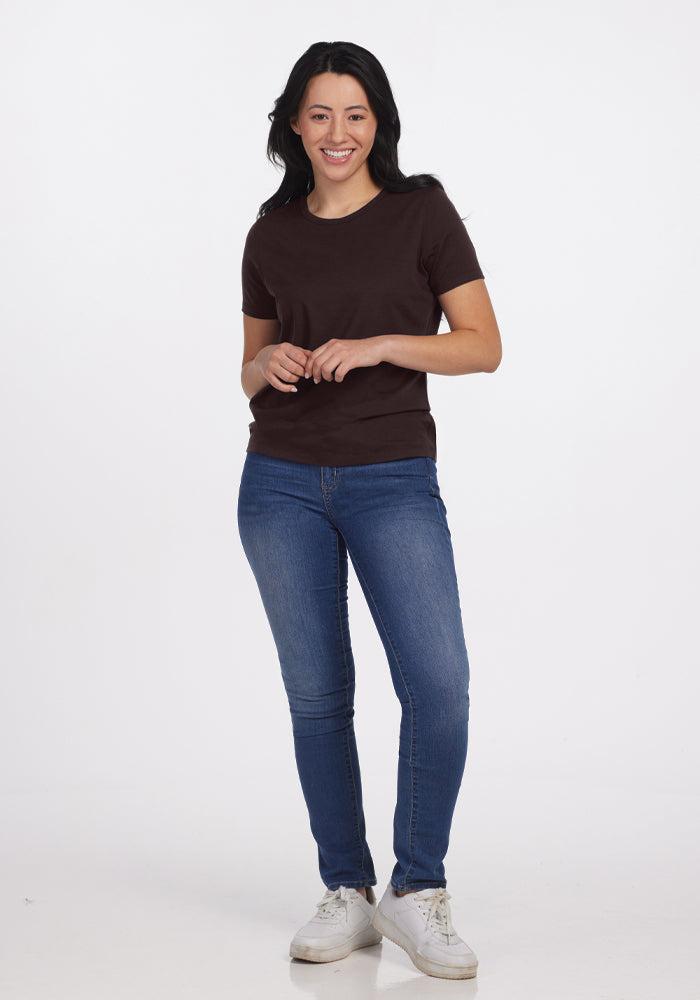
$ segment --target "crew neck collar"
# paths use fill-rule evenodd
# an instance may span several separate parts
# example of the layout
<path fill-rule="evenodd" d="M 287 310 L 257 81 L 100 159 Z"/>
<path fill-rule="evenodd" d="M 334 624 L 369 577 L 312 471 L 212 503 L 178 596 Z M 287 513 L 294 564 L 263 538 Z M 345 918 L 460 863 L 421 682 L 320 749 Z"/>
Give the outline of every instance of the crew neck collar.
<path fill-rule="evenodd" d="M 302 196 L 300 200 L 302 214 L 307 220 L 318 224 L 327 225 L 340 224 L 348 222 L 355 219 L 367 211 L 379 201 L 381 200 L 386 193 L 386 188 L 383 188 L 374 196 L 360 208 L 344 216 L 332 218 L 326 218 L 315 215 L 309 210 L 306 197 Z"/>

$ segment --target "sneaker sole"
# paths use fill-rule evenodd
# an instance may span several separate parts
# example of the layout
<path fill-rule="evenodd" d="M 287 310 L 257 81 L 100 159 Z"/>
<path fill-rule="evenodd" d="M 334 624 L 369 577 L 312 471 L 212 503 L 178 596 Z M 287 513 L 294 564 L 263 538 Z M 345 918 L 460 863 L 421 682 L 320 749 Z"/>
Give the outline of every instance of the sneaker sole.
<path fill-rule="evenodd" d="M 354 950 L 379 944 L 382 939 L 382 934 L 371 925 L 353 938 L 334 948 L 322 948 L 292 943 L 289 953 L 292 958 L 318 963 L 332 962 L 345 958 Z"/>
<path fill-rule="evenodd" d="M 417 968 L 426 974 L 434 977 L 448 979 L 467 979 L 476 978 L 478 961 L 470 965 L 458 966 L 451 966 L 431 960 L 420 954 L 410 940 L 388 916 L 378 907 L 373 918 L 373 926 L 384 936 L 403 949 Z"/>

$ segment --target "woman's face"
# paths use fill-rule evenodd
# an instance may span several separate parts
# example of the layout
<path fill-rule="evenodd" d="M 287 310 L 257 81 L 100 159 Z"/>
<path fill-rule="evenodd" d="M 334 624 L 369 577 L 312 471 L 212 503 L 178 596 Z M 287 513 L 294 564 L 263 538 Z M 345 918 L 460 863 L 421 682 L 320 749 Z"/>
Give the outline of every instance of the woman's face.
<path fill-rule="evenodd" d="M 371 109 L 365 90 L 355 77 L 345 74 L 323 73 L 310 78 L 296 116 L 290 120 L 291 128 L 301 137 L 304 148 L 312 166 L 316 182 L 321 178 L 339 182 L 368 173 L 367 159 L 373 144 L 377 128 L 377 118 Z"/>

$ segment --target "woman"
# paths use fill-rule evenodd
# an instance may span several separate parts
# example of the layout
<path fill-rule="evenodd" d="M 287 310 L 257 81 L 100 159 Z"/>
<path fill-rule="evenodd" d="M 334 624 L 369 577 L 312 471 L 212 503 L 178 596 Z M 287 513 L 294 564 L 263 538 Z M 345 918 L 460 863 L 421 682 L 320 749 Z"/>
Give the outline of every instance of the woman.
<path fill-rule="evenodd" d="M 326 891 L 314 917 L 293 937 L 291 956 L 317 962 L 334 961 L 385 936 L 403 947 L 420 970 L 444 978 L 474 977 L 478 960 L 452 927 L 443 863 L 467 750 L 468 668 L 450 537 L 436 476 L 434 427 L 427 400 L 426 373 L 455 374 L 495 371 L 501 356 L 499 332 L 474 250 L 461 220 L 438 181 L 429 174 L 406 178 L 398 169 L 399 118 L 385 71 L 370 52 L 352 43 L 316 43 L 298 60 L 272 114 L 267 156 L 286 168 L 281 187 L 262 207 L 246 241 L 243 262 L 244 353 L 241 379 L 254 417 L 239 497 L 239 524 L 243 545 L 257 582 L 275 641 L 291 711 L 296 759 Z M 347 620 L 348 553 L 383 641 L 402 711 L 394 837 L 396 863 L 388 889 L 377 906 L 373 890 L 376 878 L 366 836 L 353 718 L 354 670 Z M 443 312 L 451 332 L 435 336 Z"/>

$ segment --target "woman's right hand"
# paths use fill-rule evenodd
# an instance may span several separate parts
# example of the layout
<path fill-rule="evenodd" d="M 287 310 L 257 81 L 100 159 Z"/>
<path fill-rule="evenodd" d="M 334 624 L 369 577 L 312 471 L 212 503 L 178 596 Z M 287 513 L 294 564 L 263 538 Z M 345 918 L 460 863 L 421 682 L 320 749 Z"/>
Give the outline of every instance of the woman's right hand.
<path fill-rule="evenodd" d="M 274 388 L 283 392 L 296 392 L 295 382 L 305 375 L 305 368 L 307 360 L 311 352 L 287 342 L 264 346 L 257 354 L 255 358 L 255 366 L 269 384 Z"/>

